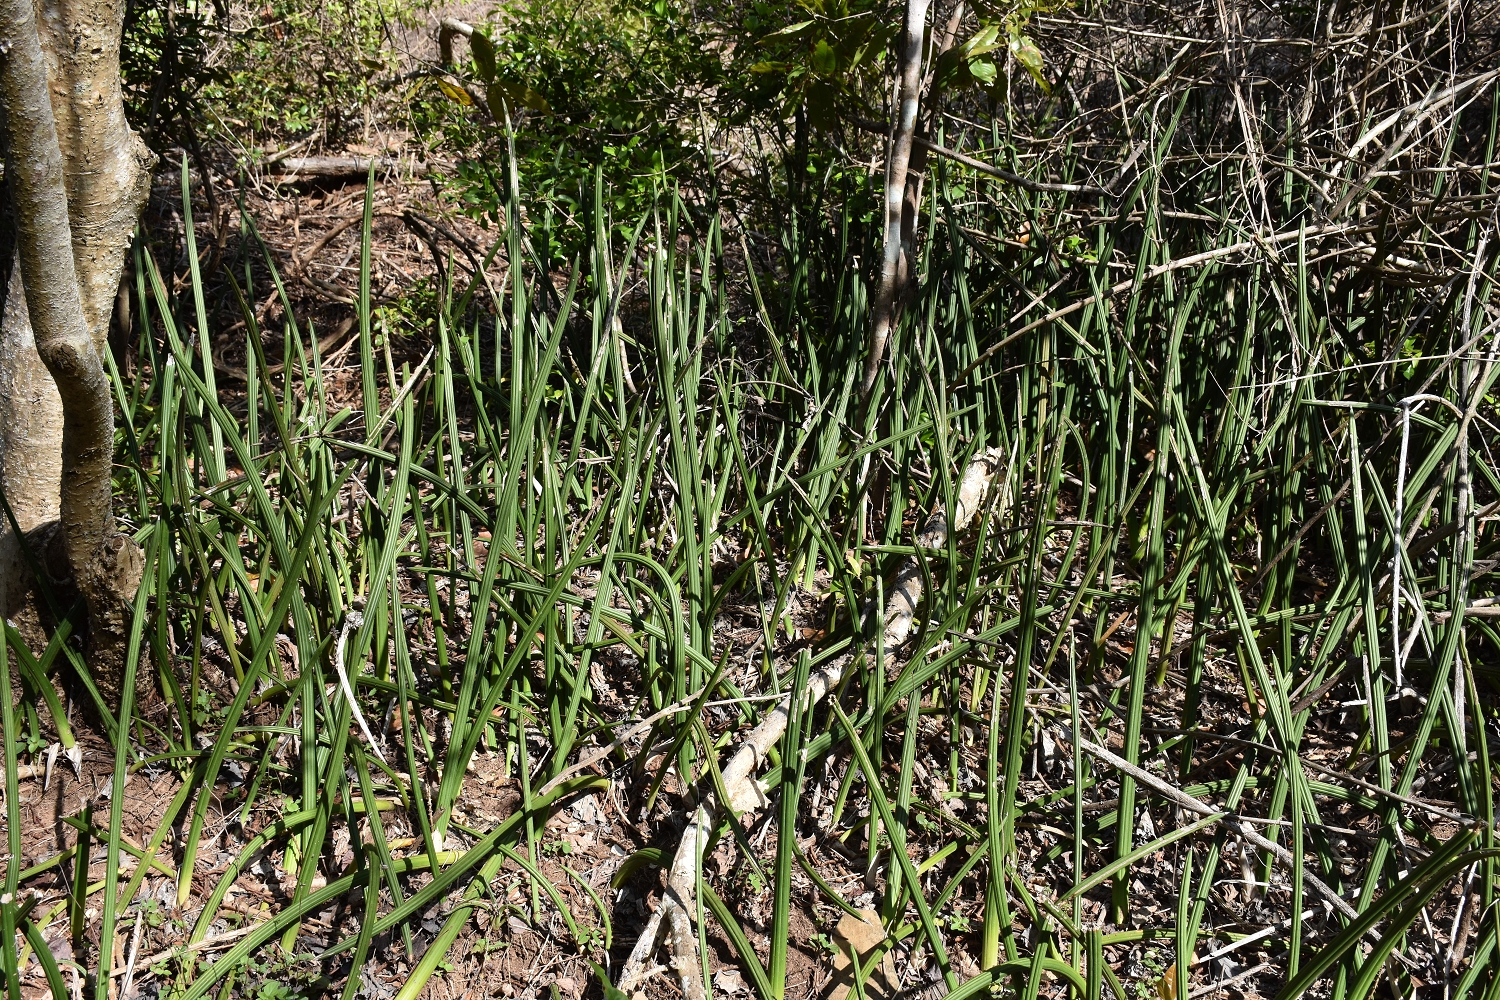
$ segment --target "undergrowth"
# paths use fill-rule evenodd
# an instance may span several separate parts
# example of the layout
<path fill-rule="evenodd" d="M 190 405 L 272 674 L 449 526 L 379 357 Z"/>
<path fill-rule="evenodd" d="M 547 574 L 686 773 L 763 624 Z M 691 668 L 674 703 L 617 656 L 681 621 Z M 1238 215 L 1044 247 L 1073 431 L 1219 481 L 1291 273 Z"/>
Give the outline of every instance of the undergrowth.
<path fill-rule="evenodd" d="M 627 950 L 693 790 L 712 792 L 721 756 L 808 670 L 852 653 L 840 687 L 785 738 L 761 776 L 780 806 L 722 824 L 704 855 L 700 918 L 764 1000 L 815 987 L 811 974 L 788 985 L 788 949 L 840 948 L 837 921 L 875 911 L 883 940 L 859 956 L 857 990 L 909 990 L 961 998 L 1004 987 L 1026 996 L 1191 996 L 1195 983 L 1229 975 L 1256 989 L 1351 998 L 1441 983 L 1448 996 L 1492 995 L 1500 978 L 1491 740 L 1496 703 L 1496 380 L 1500 375 L 1493 217 L 1418 215 L 1402 241 L 1446 241 L 1425 271 L 1391 241 L 1361 258 L 1353 239 L 1381 221 L 1318 222 L 1323 188 L 1266 160 L 1283 209 L 1263 227 L 1181 206 L 1214 204 L 1231 168 L 1177 170 L 1169 156 L 1194 96 L 1135 120 L 1149 140 L 1139 167 L 1106 195 L 1066 188 L 1090 168 L 1080 154 L 1029 162 L 1040 190 L 1008 186 L 934 158 L 915 280 L 872 396 L 858 395 L 878 229 L 859 213 L 790 211 L 774 276 L 725 216 L 662 193 L 644 216 L 614 219 L 603 180 L 580 212 L 593 236 L 561 272 L 538 258 L 511 158 L 491 270 L 451 275 L 421 329 L 391 329 L 370 303 L 371 211 L 367 200 L 355 326 L 331 357 L 313 329 L 261 330 L 253 307 L 280 280 L 248 217 L 222 276 L 242 304 L 244 369 L 213 365 L 204 274 L 162 275 L 144 240 L 135 253 L 135 339 L 116 364 L 118 513 L 147 554 L 127 663 L 149 697 L 103 713 L 113 760 L 108 793 L 68 818 L 87 829 L 75 846 L 21 864 L 20 761 L 75 742 L 54 678 L 87 677 L 67 609 L 42 649 L 8 628 L 3 702 L 8 850 L 4 940 L 19 930 L 32 966 L 4 947 L 6 976 L 66 996 L 69 965 L 105 1000 L 125 955 L 154 955 L 124 978 L 171 998 L 359 991 L 399 960 L 399 997 L 421 994 L 474 925 L 502 934 L 501 913 L 554 934 L 567 954 L 599 963 L 599 990 Z M 554 814 L 591 796 L 634 833 L 631 852 L 585 875 L 569 868 Z M 974 530 L 930 551 L 913 537 L 980 454 L 999 455 L 995 487 Z M 911 555 L 923 566 L 926 598 L 911 640 L 875 670 L 886 574 Z M 171 778 L 148 840 L 129 844 L 121 828 L 127 780 Z M 270 863 L 284 895 L 234 928 L 221 909 L 242 877 Z M 482 762 L 514 790 L 507 815 L 487 815 L 469 799 Z M 1240 836 L 1239 816 L 1289 851 L 1285 863 Z M 90 876 L 90 858 L 155 857 Z M 1308 890 L 1311 874 L 1347 901 L 1345 913 Z M 807 914 L 815 930 L 789 943 L 790 910 Z M 1212 805 L 1193 820 L 1171 790 Z"/>

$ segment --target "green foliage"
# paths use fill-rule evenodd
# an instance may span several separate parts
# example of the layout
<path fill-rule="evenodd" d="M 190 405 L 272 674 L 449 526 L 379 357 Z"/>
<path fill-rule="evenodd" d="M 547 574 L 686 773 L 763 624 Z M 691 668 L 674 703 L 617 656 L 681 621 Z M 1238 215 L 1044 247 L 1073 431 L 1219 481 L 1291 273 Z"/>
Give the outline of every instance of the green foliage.
<path fill-rule="evenodd" d="M 849 115 L 870 118 L 889 98 L 886 92 L 892 44 L 900 41 L 903 4 L 889 0 L 801 0 L 777 2 L 757 0 L 743 21 L 743 49 L 757 49 L 764 55 L 744 68 L 768 81 L 758 92 L 761 107 L 768 107 L 771 98 L 780 98 L 783 117 L 805 108 L 812 125 L 826 129 L 838 128 Z M 937 91 L 952 93 L 972 89 L 987 93 L 993 99 L 1003 99 L 1005 83 L 996 56 L 1008 54 L 1047 92 L 1042 53 L 1025 29 L 1033 14 L 1066 6 L 1067 0 L 1024 1 L 1013 4 L 978 4 L 978 26 L 967 39 L 958 39 L 938 57 L 933 73 Z M 931 26 L 926 51 L 935 43 L 931 34 L 944 28 Z"/>
<path fill-rule="evenodd" d="M 1323 193 L 1289 164 L 1264 167 L 1287 191 L 1257 249 L 1242 224 L 1197 209 L 1249 194 L 1193 159 L 1213 113 L 1159 134 L 1152 102 L 1137 102 L 1125 128 L 1159 144 L 1105 206 L 1056 182 L 1088 179 L 1099 147 L 1011 159 L 1036 185 L 1003 184 L 942 158 L 930 161 L 921 249 L 888 358 L 866 406 L 855 400 L 868 317 L 867 263 L 879 250 L 866 172 L 818 141 L 786 158 L 787 188 L 757 207 L 772 234 L 735 258 L 716 214 L 700 227 L 661 179 L 705 182 L 689 155 L 697 109 L 608 63 L 575 66 L 577 13 L 523 29 L 524 10 L 477 39 L 462 73 L 414 82 L 410 105 L 440 142 L 469 142 L 454 192 L 501 228 L 505 282 L 461 301 L 426 284 L 381 317 L 430 346 L 418 374 L 359 309 L 359 348 L 326 360 L 309 329 L 260 330 L 253 305 L 273 293 L 261 273 L 235 260 L 244 386 L 218 389 L 190 331 L 206 288 L 196 271 L 182 286 L 137 255 L 134 368 L 112 371 L 120 413 L 116 471 L 122 517 L 147 547 L 147 583 L 132 611 L 134 663 L 166 681 L 172 712 L 111 721 L 117 751 L 104 856 L 119 856 L 125 780 L 139 748 L 160 753 L 184 782 L 148 840 L 155 855 L 177 830 L 183 900 L 204 876 L 225 890 L 252 857 L 278 858 L 297 882 L 224 951 L 179 953 L 179 996 L 279 1000 L 328 992 L 330 969 L 460 897 L 408 985 L 442 968 L 471 914 L 513 912 L 490 893 L 505 874 L 532 889 L 528 918 L 562 916 L 570 947 L 592 962 L 610 942 L 546 880 L 570 847 L 546 817 L 571 791 L 608 789 L 633 816 L 653 778 L 703 776 L 777 691 L 802 690 L 812 666 L 851 652 L 840 686 L 767 756 L 778 836 L 742 850 L 743 864 L 705 866 L 702 899 L 763 999 L 777 994 L 786 970 L 785 932 L 766 973 L 740 924 L 743 896 L 775 892 L 769 927 L 787 929 L 793 906 L 851 905 L 825 884 L 794 883 L 801 835 L 844 844 L 807 864 L 871 867 L 886 877 L 880 915 L 889 937 L 973 952 L 975 923 L 999 962 L 948 995 L 974 999 L 1013 981 L 1028 1000 L 1064 987 L 1096 1000 L 1125 947 L 1144 949 L 1138 997 L 1232 924 L 1225 883 L 1257 878 L 1266 926 L 1302 909 L 1300 870 L 1334 880 L 1358 919 L 1297 921 L 1260 942 L 1290 986 L 1361 998 L 1398 945 L 1397 994 L 1431 957 L 1418 934 L 1425 907 L 1495 889 L 1494 850 L 1467 851 L 1493 820 L 1493 693 L 1479 686 L 1500 645 L 1485 612 L 1497 601 L 1494 424 L 1494 326 L 1496 257 L 1462 250 L 1439 285 L 1397 282 L 1307 220 Z M 872 64 L 840 50 L 841 24 L 767 8 L 769 43 L 717 61 L 719 113 L 776 125 L 802 86 L 843 87 Z M 876 603 L 926 511 L 952 508 L 958 475 L 983 451 L 999 457 L 1004 478 L 969 534 L 923 553 L 920 620 L 905 644 L 872 663 L 871 623 L 850 612 Z M 1048 751 L 1049 734 L 1125 731 L 1122 752 L 1190 795 L 1269 822 L 1299 860 L 1267 879 L 1213 819 L 1194 830 L 1105 763 Z M 987 96 L 1005 52 L 1025 68 L 1026 16 L 984 13 L 945 71 L 954 90 Z M 591 50 L 650 69 L 672 46 L 669 5 L 597 15 Z M 1127 909 L 1107 936 L 1080 905 L 1109 879 L 1126 888 L 1157 859 L 1182 875 L 1176 915 Z M 485 831 L 459 828 L 466 773 L 481 744 L 505 768 L 530 768 L 515 810 Z M 9 854 L 20 855 L 18 752 L 41 749 L 35 696 L 17 720 L 1 655 Z M 159 919 L 140 866 L 121 891 L 113 869 L 100 912 L 102 946 Z M 643 277 L 626 332 L 610 324 L 608 212 L 645 234 L 621 259 Z M 1486 246 L 1479 222 L 1421 219 L 1389 249 Z M 667 789 L 615 884 L 673 855 L 658 839 L 682 789 Z M 1497 935 L 1486 917 L 1454 1000 L 1494 991 Z M 210 809 L 258 830 L 232 869 L 210 867 Z M 50 689 L 68 637 L 34 651 L 12 639 L 27 690 Z M 595 745 L 619 737 L 618 777 L 564 778 Z M 551 285 L 576 216 L 593 216 L 566 295 Z M 327 913 L 317 958 L 272 944 Z M 179 653 L 214 634 L 220 687 Z M 1392 559 L 1412 586 L 1399 633 L 1387 600 Z M 349 706 L 385 724 L 378 770 Z M 1448 401 L 1414 416 L 1403 434 L 1398 404 L 1420 391 Z M 1399 684 L 1381 658 L 1392 636 L 1411 635 Z M 356 865 L 329 865 L 334 832 L 360 840 Z M 1139 805 L 1175 829 L 1137 845 Z M 785 68 L 741 76 L 738 68 L 779 48 Z M 7 865 L 7 900 L 42 884 Z M 349 695 L 327 682 L 346 638 Z M 1325 835 L 1358 829 L 1359 850 L 1341 852 Z M 297 649 L 294 670 L 277 650 L 278 631 Z M 340 399 L 356 369 L 365 400 Z M 622 997 L 594 965 L 605 1000 Z M 654 713 L 653 733 L 623 734 Z"/>
<path fill-rule="evenodd" d="M 746 40 L 763 52 L 763 57 L 745 67 L 749 73 L 767 79 L 756 95 L 764 107 L 774 98 L 781 98 L 783 116 L 805 108 L 812 124 L 832 129 L 846 112 L 868 117 L 878 107 L 891 43 L 900 34 L 900 5 L 886 0 L 800 0 L 796 4 L 756 1 L 744 22 Z"/>
<path fill-rule="evenodd" d="M 493 24 L 476 31 L 469 45 L 470 56 L 453 81 L 438 77 L 411 96 L 411 112 L 422 140 L 462 158 L 448 188 L 466 212 L 498 223 L 510 125 L 526 201 L 554 209 L 558 225 L 579 214 L 592 196 L 595 169 L 602 171 L 614 211 L 634 216 L 663 185 L 701 175 L 705 167 L 701 113 L 725 74 L 712 26 L 688 0 L 661 0 L 648 4 L 555 0 L 517 0 L 498 9 Z M 568 246 L 578 245 L 579 229 L 560 235 Z"/>
<path fill-rule="evenodd" d="M 260 7 L 236 8 L 223 33 L 224 48 L 219 66 L 202 91 L 209 131 L 232 147 L 299 136 L 321 127 L 325 141 L 334 146 L 364 137 L 371 115 L 400 111 L 387 100 L 397 70 L 391 34 L 400 25 L 415 26 L 425 17 L 422 7 L 399 0 L 355 0 L 334 4 L 309 4 L 301 0 L 271 0 Z"/>
<path fill-rule="evenodd" d="M 208 47 L 222 36 L 222 15 L 213 7 L 195 0 L 182 6 L 171 0 L 142 0 L 128 5 L 122 38 L 121 57 L 122 84 L 127 116 L 146 142 L 158 154 L 192 136 L 203 117 L 202 91 L 221 77 L 209 65 Z"/>

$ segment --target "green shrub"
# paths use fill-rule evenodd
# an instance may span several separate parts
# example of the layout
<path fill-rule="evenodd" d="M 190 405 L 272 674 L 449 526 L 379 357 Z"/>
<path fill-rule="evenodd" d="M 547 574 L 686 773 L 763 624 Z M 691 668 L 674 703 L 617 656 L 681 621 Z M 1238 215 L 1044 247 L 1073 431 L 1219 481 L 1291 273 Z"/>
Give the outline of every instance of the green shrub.
<path fill-rule="evenodd" d="M 456 81 L 432 81 L 410 103 L 417 131 L 430 146 L 447 150 L 461 161 L 447 185 L 460 204 L 475 217 L 497 220 L 504 180 L 507 116 L 514 133 L 518 169 L 527 202 L 551 207 L 567 219 L 591 202 L 595 169 L 602 170 L 616 212 L 633 216 L 663 183 L 683 182 L 704 172 L 704 115 L 718 115 L 717 96 L 725 78 L 725 61 L 718 29 L 698 6 L 684 0 L 658 0 L 650 4 L 517 0 L 498 9 L 491 24 L 479 28 L 492 42 L 492 67 L 477 51 L 485 40 L 470 44 L 471 58 L 461 58 Z"/>

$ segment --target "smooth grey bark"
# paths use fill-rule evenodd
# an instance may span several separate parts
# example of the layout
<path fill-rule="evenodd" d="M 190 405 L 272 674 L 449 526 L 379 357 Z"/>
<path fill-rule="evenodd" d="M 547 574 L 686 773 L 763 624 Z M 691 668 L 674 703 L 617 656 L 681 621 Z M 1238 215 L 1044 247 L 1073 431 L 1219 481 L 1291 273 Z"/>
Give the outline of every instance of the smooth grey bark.
<path fill-rule="evenodd" d="M 126 121 L 123 101 L 119 49 L 125 9 L 125 0 L 41 0 L 38 30 L 47 66 L 58 141 L 63 159 L 64 179 L 81 300 L 88 329 L 96 344 L 103 350 L 113 303 L 137 223 L 148 198 L 155 159 Z"/>
<path fill-rule="evenodd" d="M 0 0 L 0 110 L 3 114 L 7 182 L 15 225 L 17 263 L 0 333 L 0 479 L 27 542 L 40 547 L 52 525 L 46 551 L 33 553 L 71 580 L 90 607 L 90 657 L 94 680 L 112 706 L 118 704 L 127 606 L 140 582 L 142 563 L 139 547 L 116 530 L 111 503 L 113 402 L 104 363 L 109 320 L 126 253 L 148 192 L 151 157 L 125 120 L 119 78 L 119 40 L 124 7 L 110 2 L 53 0 L 35 9 L 29 0 Z M 0 595 L 10 612 L 29 590 L 30 570 L 16 557 L 23 540 L 12 535 L 0 544 Z"/>
<path fill-rule="evenodd" d="M 902 221 L 908 171 L 916 129 L 921 87 L 922 56 L 929 0 L 906 0 L 904 27 L 899 67 L 900 78 L 899 107 L 888 153 L 885 180 L 885 234 L 881 270 L 872 309 L 870 335 L 861 392 L 867 398 L 879 372 L 893 324 L 902 258 Z"/>
<path fill-rule="evenodd" d="M 927 108 L 918 127 L 914 129 L 913 148 L 908 162 L 902 211 L 900 244 L 901 254 L 897 277 L 897 301 L 904 306 L 914 285 L 917 235 L 922 194 L 928 157 L 933 145 L 930 140 L 940 120 L 943 96 L 940 84 L 932 70 L 944 54 L 954 45 L 966 5 L 960 0 L 951 11 L 947 24 L 929 59 L 930 66 L 927 83 Z"/>
<path fill-rule="evenodd" d="M 63 405 L 51 376 L 38 356 L 29 319 L 20 267 L 12 267 L 0 323 L 0 486 L 23 535 L 57 522 L 62 472 Z M 0 615 L 13 620 L 24 618 L 23 611 L 31 595 L 31 573 L 22 551 L 21 539 L 7 522 L 0 523 Z"/>

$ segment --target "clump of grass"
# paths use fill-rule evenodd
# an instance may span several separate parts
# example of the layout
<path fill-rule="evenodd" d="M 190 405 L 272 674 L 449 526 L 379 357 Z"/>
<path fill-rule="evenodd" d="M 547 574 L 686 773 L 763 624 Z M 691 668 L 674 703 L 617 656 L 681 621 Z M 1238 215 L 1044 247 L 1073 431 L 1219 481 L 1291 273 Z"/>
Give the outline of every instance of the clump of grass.
<path fill-rule="evenodd" d="M 1170 124 L 1137 112 L 1152 151 L 1106 211 L 1063 189 L 1008 187 L 998 208 L 987 178 L 935 160 L 923 257 L 872 396 L 859 398 L 868 286 L 849 249 L 870 260 L 876 236 L 856 218 L 835 226 L 842 253 L 788 231 L 780 299 L 768 299 L 741 234 L 665 195 L 644 219 L 612 220 L 596 185 L 592 247 L 560 281 L 534 254 L 513 173 L 493 274 L 444 287 L 419 365 L 401 364 L 370 306 L 371 212 L 367 198 L 354 346 L 336 367 L 286 306 L 277 368 L 251 306 L 280 282 L 247 217 L 233 280 L 245 323 L 244 385 L 218 382 L 197 264 L 178 295 L 143 246 L 137 253 L 134 376 L 117 375 L 121 507 L 148 559 L 132 622 L 129 669 L 151 676 L 165 708 L 127 701 L 109 727 L 115 763 L 107 818 L 85 819 L 71 884 L 60 856 L 21 871 L 18 762 L 23 737 L 69 739 L 51 678 L 80 660 L 66 616 L 42 652 L 7 630 L 25 715 L 2 673 L 9 863 L 2 917 L 8 989 L 19 989 L 13 929 L 22 932 L 58 1000 L 68 991 L 44 936 L 53 918 L 99 934 L 81 970 L 102 1000 L 141 885 L 168 872 L 190 928 L 146 975 L 182 1000 L 252 993 L 255 956 L 280 955 L 313 985 L 352 998 L 366 972 L 399 955 L 410 962 L 401 997 L 420 994 L 507 870 L 529 882 L 528 915 L 555 913 L 567 949 L 615 968 L 644 918 L 547 858 L 549 814 L 587 791 L 616 794 L 644 837 L 612 873 L 615 887 L 670 859 L 671 813 L 719 789 L 721 751 L 836 657 L 847 663 L 824 703 L 798 715 L 760 774 L 777 805 L 763 815 L 715 816 L 696 881 L 683 907 L 702 947 L 717 924 L 763 1000 L 785 996 L 793 908 L 823 922 L 874 909 L 887 938 L 854 962 L 858 991 L 891 951 L 903 988 L 931 982 L 956 999 L 1005 983 L 1036 995 L 1123 996 L 1133 975 L 1169 996 L 1191 996 L 1197 958 L 1265 953 L 1255 986 L 1362 999 L 1384 974 L 1398 993 L 1442 980 L 1457 999 L 1500 983 L 1489 721 L 1496 555 L 1494 236 L 1481 217 L 1409 239 L 1468 238 L 1440 293 L 1349 266 L 1348 230 L 1305 224 L 1319 190 L 1287 168 L 1288 215 L 1274 231 L 1175 221 L 1161 195 L 1210 203 L 1224 180 L 1170 165 L 1186 91 Z M 131 875 L 89 884 L 89 856 L 120 857 L 126 776 L 165 767 L 180 778 Z M 233 883 L 263 851 L 284 874 L 285 898 L 211 960 L 197 960 Z M 930 511 L 956 509 L 961 472 L 984 453 L 999 464 L 989 502 L 969 533 L 917 538 Z M 510 815 L 480 824 L 463 811 L 466 776 L 479 753 L 494 753 L 519 794 Z M 879 610 L 896 566 L 915 565 L 925 595 L 909 637 L 891 650 Z M 222 872 L 198 857 L 207 831 L 229 822 L 245 834 Z M 1087 220 L 1067 268 L 1041 238 L 1057 218 Z M 1170 968 L 1131 973 L 1129 950 L 1143 942 L 1170 949 Z M 644 311 L 615 324 L 630 274 L 642 281 Z M 593 913 L 570 906 L 566 878 L 585 888 Z M 1400 350 L 1375 352 L 1358 330 L 1377 329 Z M 1202 821 L 1177 816 L 1185 797 L 1205 803 Z M 420 923 L 442 902 L 453 907 L 435 932 Z M 1021 218 L 1037 240 L 1005 242 Z"/>

